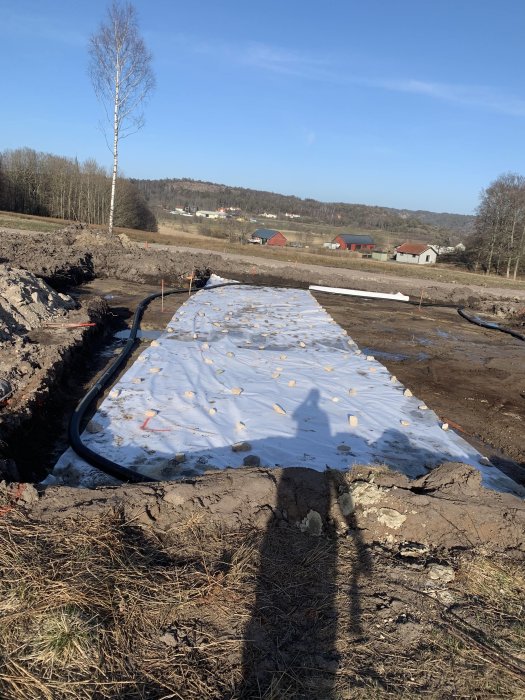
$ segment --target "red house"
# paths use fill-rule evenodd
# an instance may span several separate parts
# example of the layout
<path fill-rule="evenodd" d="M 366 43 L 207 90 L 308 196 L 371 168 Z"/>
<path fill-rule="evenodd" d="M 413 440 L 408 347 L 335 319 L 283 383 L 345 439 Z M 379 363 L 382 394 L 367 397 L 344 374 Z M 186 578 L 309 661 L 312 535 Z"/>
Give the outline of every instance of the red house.
<path fill-rule="evenodd" d="M 371 236 L 364 234 L 351 234 L 343 233 L 336 237 L 333 242 L 339 244 L 339 248 L 342 250 L 361 251 L 370 251 L 374 249 L 375 245 Z"/>
<path fill-rule="evenodd" d="M 251 235 L 250 242 L 252 243 L 271 246 L 284 246 L 287 244 L 287 240 L 283 234 L 279 231 L 270 229 L 258 229 Z"/>

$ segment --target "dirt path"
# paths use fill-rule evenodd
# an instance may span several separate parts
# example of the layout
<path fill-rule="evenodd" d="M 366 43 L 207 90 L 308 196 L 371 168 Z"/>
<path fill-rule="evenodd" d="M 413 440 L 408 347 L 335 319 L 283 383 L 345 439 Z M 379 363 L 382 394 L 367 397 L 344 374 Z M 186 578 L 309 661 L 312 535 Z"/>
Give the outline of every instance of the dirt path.
<path fill-rule="evenodd" d="M 430 280 L 422 274 L 420 278 L 410 278 L 388 274 L 335 267 L 290 262 L 234 253 L 223 252 L 219 253 L 215 251 L 178 245 L 174 246 L 158 244 L 149 244 L 150 249 L 171 251 L 174 249 L 187 253 L 199 252 L 208 256 L 215 256 L 218 269 L 225 262 L 238 266 L 239 262 L 255 267 L 255 273 L 267 269 L 277 272 L 286 279 L 300 279 L 313 284 L 326 284 L 327 277 L 333 281 L 331 286 L 341 285 L 347 287 L 353 284 L 359 289 L 395 292 L 399 291 L 419 297 L 423 289 L 425 298 L 429 299 L 434 297 L 455 299 L 459 296 L 464 298 L 480 296 L 486 299 L 513 299 L 525 302 L 525 289 L 506 289 L 495 286 L 470 285 L 466 288 L 464 284 L 455 284 Z"/>

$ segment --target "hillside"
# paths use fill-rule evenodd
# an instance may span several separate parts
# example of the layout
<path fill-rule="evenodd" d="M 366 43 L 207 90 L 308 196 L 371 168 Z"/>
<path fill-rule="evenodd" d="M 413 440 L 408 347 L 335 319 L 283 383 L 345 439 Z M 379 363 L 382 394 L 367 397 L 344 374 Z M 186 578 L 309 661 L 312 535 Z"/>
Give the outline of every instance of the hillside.
<path fill-rule="evenodd" d="M 179 207 L 190 207 L 212 210 L 222 207 L 235 207 L 250 215 L 256 216 L 266 212 L 276 214 L 279 219 L 283 219 L 286 213 L 300 215 L 296 222 L 321 224 L 331 226 L 355 227 L 404 233 L 408 237 L 415 237 L 428 240 L 449 237 L 456 242 L 465 237 L 472 229 L 474 217 L 465 215 L 401 209 L 337 202 L 326 203 L 309 198 L 303 199 L 295 196 L 182 178 L 155 180 L 133 180 L 145 197 L 151 207 L 169 210 Z"/>

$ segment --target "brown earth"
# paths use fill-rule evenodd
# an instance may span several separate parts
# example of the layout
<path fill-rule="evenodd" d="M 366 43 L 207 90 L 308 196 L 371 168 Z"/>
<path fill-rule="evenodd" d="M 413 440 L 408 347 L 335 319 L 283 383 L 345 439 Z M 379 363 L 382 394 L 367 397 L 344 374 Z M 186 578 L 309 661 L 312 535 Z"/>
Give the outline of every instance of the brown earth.
<path fill-rule="evenodd" d="M 449 464 L 414 482 L 381 468 L 355 467 L 350 474 L 312 472 L 305 469 L 228 471 L 178 483 L 83 490 L 50 487 L 39 496 L 33 487 L 0 490 L 6 504 L 0 523 L 0 694 L 7 700 L 80 698 L 287 699 L 347 700 L 365 698 L 522 698 L 525 691 L 525 664 L 523 626 L 525 505 L 514 496 L 490 493 L 481 488 L 479 474 L 469 466 Z"/>
<path fill-rule="evenodd" d="M 379 466 L 356 467 L 348 474 L 302 470 L 231 470 L 177 483 L 83 490 L 68 488 L 39 489 L 16 482 L 0 484 L 0 696 L 9 700 L 85 698 L 195 698 L 280 700 L 374 698 L 525 698 L 524 607 L 525 508 L 522 499 L 482 489 L 478 472 L 464 465 L 446 464 L 414 482 Z M 525 461 L 522 443 L 525 383 L 524 343 L 505 335 L 468 324 L 452 308 L 422 307 L 319 295 L 318 299 L 341 326 L 442 417 L 522 485 Z M 1 234 L 0 259 L 32 271 L 58 288 L 93 280 L 72 291 L 78 308 L 67 311 L 75 320 L 95 319 L 101 334 L 109 321 L 125 324 L 137 300 L 156 287 L 162 278 L 175 285 L 194 268 L 210 267 L 220 274 L 261 283 L 350 285 L 345 271 L 291 269 L 216 255 L 138 248 L 126 241 L 72 227 L 56 236 Z M 85 376 L 74 368 L 92 362 L 94 329 L 35 328 L 14 335 L 0 350 L 1 360 L 18 347 L 27 353 L 28 367 L 9 403 L 0 408 L 2 437 L 6 442 L 35 443 L 25 458 L 46 462 L 43 434 L 47 425 L 65 420 L 65 408 L 108 359 L 107 355 Z M 470 304 L 509 315 L 519 324 L 520 292 L 435 285 L 427 300 Z M 183 299 L 170 297 L 163 312 L 156 301 L 144 317 L 145 328 L 162 328 Z M 356 287 L 392 290 L 392 278 L 382 280 L 368 274 L 369 279 L 353 278 Z M 416 291 L 417 281 L 407 279 L 399 291 Z"/>

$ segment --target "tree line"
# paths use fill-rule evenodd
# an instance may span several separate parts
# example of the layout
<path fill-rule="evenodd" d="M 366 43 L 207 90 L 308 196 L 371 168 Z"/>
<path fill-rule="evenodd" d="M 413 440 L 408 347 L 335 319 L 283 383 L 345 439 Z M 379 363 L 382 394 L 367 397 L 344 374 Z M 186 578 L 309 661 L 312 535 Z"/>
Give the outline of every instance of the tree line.
<path fill-rule="evenodd" d="M 81 163 L 76 159 L 40 152 L 27 148 L 0 152 L 0 209 L 18 213 L 38 215 L 83 222 L 92 225 L 107 225 L 111 196 L 111 179 L 107 171 L 94 160 L 89 159 Z M 157 230 L 156 219 L 139 189 L 128 179 L 120 178 L 116 192 L 115 213 L 115 226 L 153 231 Z"/>
<path fill-rule="evenodd" d="M 525 266 L 525 177 L 515 173 L 506 173 L 501 175 L 482 191 L 475 221 L 475 230 L 468 243 L 466 255 L 471 266 L 476 270 L 482 270 L 487 274 L 496 274 L 515 279 Z"/>
<path fill-rule="evenodd" d="M 344 203 L 328 203 L 309 198 L 303 199 L 298 197 L 239 187 L 235 187 L 188 179 L 160 179 L 158 180 L 133 180 L 152 204 L 167 210 L 186 206 L 200 209 L 215 210 L 221 207 L 234 207 L 254 215 L 269 212 L 284 217 L 285 213 L 299 214 L 303 221 L 334 226 L 348 226 L 376 230 L 399 232 L 412 237 L 434 238 L 441 233 L 451 234 L 451 230 L 442 231 L 449 226 L 437 224 L 438 214 L 434 214 L 436 223 L 423 222 L 412 212 L 384 207 Z M 454 220 L 458 231 L 463 227 L 462 234 L 471 218 L 457 215 Z"/>

